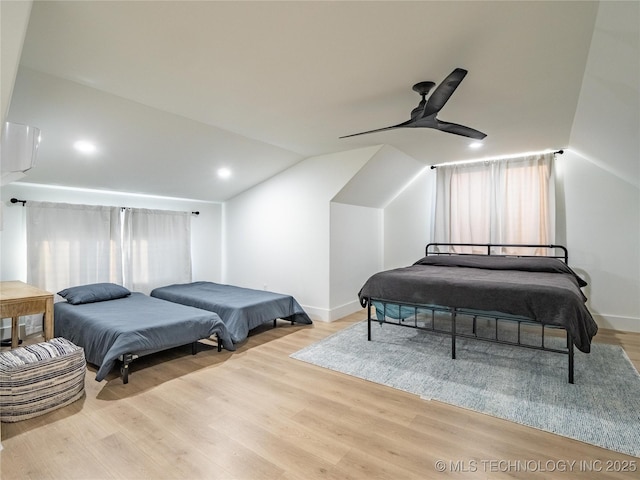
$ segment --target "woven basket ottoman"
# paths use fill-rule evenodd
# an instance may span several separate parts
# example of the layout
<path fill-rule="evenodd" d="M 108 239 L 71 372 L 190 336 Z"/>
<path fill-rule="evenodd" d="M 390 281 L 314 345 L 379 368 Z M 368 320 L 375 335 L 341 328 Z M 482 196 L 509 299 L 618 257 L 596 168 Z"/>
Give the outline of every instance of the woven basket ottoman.
<path fill-rule="evenodd" d="M 67 405 L 81 398 L 84 394 L 84 384 L 86 369 L 86 362 L 83 348 L 77 346 L 60 336 L 49 341 L 0 352 L 0 422 L 14 422 L 38 416 Z"/>

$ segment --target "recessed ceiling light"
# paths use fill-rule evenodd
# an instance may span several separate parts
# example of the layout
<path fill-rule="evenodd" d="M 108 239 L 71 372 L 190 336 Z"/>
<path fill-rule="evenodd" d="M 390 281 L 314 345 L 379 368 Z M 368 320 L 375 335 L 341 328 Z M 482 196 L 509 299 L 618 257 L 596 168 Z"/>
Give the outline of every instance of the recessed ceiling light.
<path fill-rule="evenodd" d="M 483 146 L 482 142 L 473 142 L 469 144 L 469 148 L 476 149 L 477 149 Z"/>
<path fill-rule="evenodd" d="M 97 150 L 96 146 L 92 143 L 88 141 L 82 140 L 80 140 L 75 142 L 73 146 L 77 150 L 82 153 L 89 154 L 93 153 Z"/>
<path fill-rule="evenodd" d="M 231 170 L 227 168 L 221 168 L 219 169 L 218 169 L 217 173 L 220 178 L 225 179 L 229 178 L 231 175 Z"/>

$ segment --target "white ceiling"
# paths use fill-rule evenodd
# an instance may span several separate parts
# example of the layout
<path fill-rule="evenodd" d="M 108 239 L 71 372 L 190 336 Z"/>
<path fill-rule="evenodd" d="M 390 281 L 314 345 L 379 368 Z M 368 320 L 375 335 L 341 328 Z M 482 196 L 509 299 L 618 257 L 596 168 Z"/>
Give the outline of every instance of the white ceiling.
<path fill-rule="evenodd" d="M 427 165 L 466 158 L 566 147 L 570 136 L 598 8 L 597 2 L 374 1 L 222 2 L 213 1 L 77 2 L 46 1 L 34 2 L 7 120 L 39 126 L 43 138 L 36 165 L 24 181 L 219 201 L 223 201 L 307 157 L 386 143 Z M 402 129 L 345 139 L 340 136 L 404 122 L 421 98 L 410 88 L 420 80 L 439 82 L 458 66 L 470 71 L 439 115 L 440 119 L 463 124 L 487 133 L 481 153 L 468 151 L 469 139 L 429 129 Z M 83 158 L 70 147 L 81 136 L 97 142 L 100 151 L 92 158 Z M 216 178 L 215 170 L 222 165 L 233 169 L 233 177 L 225 182 Z"/>

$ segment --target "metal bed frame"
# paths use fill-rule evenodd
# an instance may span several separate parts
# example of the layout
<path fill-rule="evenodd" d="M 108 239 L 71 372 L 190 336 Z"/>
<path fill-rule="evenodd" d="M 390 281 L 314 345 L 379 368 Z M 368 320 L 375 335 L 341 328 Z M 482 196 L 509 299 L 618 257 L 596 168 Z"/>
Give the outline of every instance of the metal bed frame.
<path fill-rule="evenodd" d="M 573 340 L 569 332 L 561 326 L 549 325 L 523 317 L 494 312 L 419 304 L 413 304 L 405 302 L 400 303 L 389 299 L 369 298 L 367 304 L 368 340 L 371 341 L 371 325 L 374 320 L 381 324 L 385 323 L 423 330 L 451 336 L 451 358 L 456 359 L 456 337 L 471 338 L 487 342 L 515 346 L 568 355 L 568 380 L 569 384 L 574 384 L 574 345 Z M 454 251 L 456 247 L 479 247 L 486 248 L 486 255 L 520 257 L 535 257 L 541 255 L 496 253 L 496 249 L 502 251 L 509 248 L 539 249 L 546 249 L 548 254 L 542 256 L 562 259 L 566 264 L 568 259 L 567 249 L 561 245 L 484 244 L 442 243 L 429 243 L 425 250 L 425 255 L 469 255 L 465 253 L 458 253 Z M 545 329 L 559 329 L 564 331 L 566 335 L 566 348 L 556 348 L 545 345 Z M 534 325 L 541 328 L 541 346 L 522 343 L 521 329 L 522 325 Z M 499 322 L 517 323 L 517 341 L 512 341 L 499 338 Z M 495 333 L 493 337 L 479 336 L 477 330 L 477 320 L 481 318 L 491 319 L 495 321 Z M 471 333 L 457 331 L 456 326 L 457 317 L 462 315 L 472 318 L 472 328 Z M 446 313 L 450 315 L 450 330 L 436 328 L 435 316 L 436 312 Z M 375 302 L 383 305 L 383 319 L 372 319 L 372 306 Z M 425 311 L 431 311 L 431 326 L 419 325 L 418 315 Z M 398 316 L 397 321 L 393 321 L 387 315 L 388 306 L 398 307 Z M 413 310 L 413 315 L 402 317 L 403 309 Z M 440 247 L 446 247 L 446 251 L 440 251 Z M 411 316 L 414 321 L 407 321 Z"/>
<path fill-rule="evenodd" d="M 136 359 L 146 355 L 162 351 L 167 349 L 163 349 L 161 350 L 154 350 L 141 353 L 128 353 L 124 354 L 119 357 L 120 363 L 120 374 L 123 384 L 127 384 L 129 375 L 129 365 Z M 198 341 L 191 342 L 191 354 L 196 356 L 198 345 Z M 222 352 L 222 345 L 219 339 L 217 339 L 217 351 Z M 277 319 L 273 319 L 273 328 L 277 327 Z M 290 321 L 291 325 L 295 325 L 295 321 Z M 266 324 L 271 322 L 265 322 Z"/>
<path fill-rule="evenodd" d="M 171 347 L 164 349 L 158 349 L 137 353 L 127 353 L 119 356 L 120 364 L 120 374 L 123 384 L 127 384 L 129 375 L 129 366 L 134 360 L 144 356 L 177 347 Z M 199 341 L 193 341 L 191 344 L 191 354 L 196 355 Z M 217 339 L 217 351 L 222 352 L 222 345 L 219 339 Z"/>

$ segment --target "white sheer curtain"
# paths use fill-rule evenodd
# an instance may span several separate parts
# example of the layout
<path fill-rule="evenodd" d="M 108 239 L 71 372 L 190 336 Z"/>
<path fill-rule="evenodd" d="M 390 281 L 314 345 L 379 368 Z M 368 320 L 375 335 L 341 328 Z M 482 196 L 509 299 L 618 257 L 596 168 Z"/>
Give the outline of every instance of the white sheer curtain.
<path fill-rule="evenodd" d="M 123 212 L 120 207 L 99 206 L 29 201 L 26 205 L 27 217 L 27 282 L 38 287 L 54 293 L 68 287 L 90 283 L 109 282 L 123 285 L 133 291 L 148 293 L 157 286 L 191 281 L 191 222 L 189 213 L 160 210 L 127 209 Z M 30 316 L 25 319 L 27 335 L 42 329 L 41 316 Z"/>
<path fill-rule="evenodd" d="M 435 230 L 435 238 L 437 242 L 456 243 L 487 243 L 491 237 L 491 206 L 493 202 L 493 196 L 486 194 L 491 191 L 492 179 L 492 170 L 481 164 L 469 164 L 437 167 Z"/>
<path fill-rule="evenodd" d="M 190 213 L 159 210 L 137 209 L 126 209 L 124 213 L 123 232 L 123 244 L 124 286 L 133 291 L 138 291 L 148 294 L 153 288 L 174 283 L 185 283 L 190 282 L 192 277 L 191 262 L 191 224 Z"/>
<path fill-rule="evenodd" d="M 518 243 L 549 244 L 555 242 L 555 179 L 553 166 L 554 154 L 549 153 L 496 163 L 496 205 L 497 213 L 495 217 L 497 224 L 496 229 L 497 243 Z"/>
<path fill-rule="evenodd" d="M 102 282 L 122 283 L 121 267 L 119 207 L 96 206 L 30 201 L 26 203 L 27 239 L 27 282 L 45 290 L 55 293 L 65 288 L 82 284 Z M 26 319 L 26 330 L 29 334 L 41 330 L 41 323 L 33 316 Z"/>
<path fill-rule="evenodd" d="M 459 243 L 549 244 L 555 241 L 555 187 L 553 163 L 554 157 L 553 152 L 518 158 L 476 163 L 438 166 L 437 173 L 434 238 L 436 242 Z M 464 253 L 472 253 L 475 249 L 466 249 Z M 478 249 L 483 252 L 487 249 Z M 513 251 L 505 253 L 518 253 Z"/>

